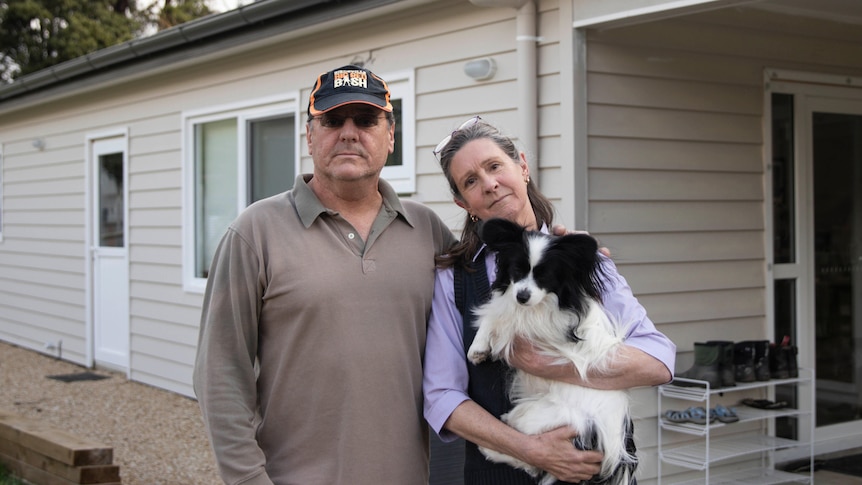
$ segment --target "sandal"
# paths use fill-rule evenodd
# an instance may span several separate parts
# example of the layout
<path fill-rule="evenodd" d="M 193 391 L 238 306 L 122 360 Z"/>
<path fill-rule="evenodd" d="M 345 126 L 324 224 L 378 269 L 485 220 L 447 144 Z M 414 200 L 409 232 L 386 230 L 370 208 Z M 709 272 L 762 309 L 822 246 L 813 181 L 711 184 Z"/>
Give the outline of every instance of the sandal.
<path fill-rule="evenodd" d="M 672 423 L 691 423 L 703 425 L 707 423 L 707 415 L 706 410 L 702 407 L 690 407 L 683 411 L 669 410 L 662 415 L 664 419 Z M 715 417 L 710 416 L 710 422 L 715 420 Z"/>
<path fill-rule="evenodd" d="M 776 410 L 785 408 L 790 405 L 785 401 L 781 401 L 775 402 L 765 399 L 743 399 L 740 403 L 747 406 L 756 408 L 760 409 L 771 410 Z"/>
<path fill-rule="evenodd" d="M 706 424 L 708 420 L 711 421 L 714 419 L 710 419 L 706 411 L 703 407 L 690 407 L 684 411 L 690 415 L 689 422 L 697 424 Z"/>
<path fill-rule="evenodd" d="M 684 423 L 689 422 L 691 416 L 687 411 L 667 410 L 663 416 L 666 421 L 673 423 Z"/>
<path fill-rule="evenodd" d="M 716 419 L 723 423 L 730 423 L 739 421 L 739 418 L 736 413 L 734 408 L 728 408 L 724 406 L 719 404 L 714 408 L 710 410 L 710 415 L 712 419 Z"/>

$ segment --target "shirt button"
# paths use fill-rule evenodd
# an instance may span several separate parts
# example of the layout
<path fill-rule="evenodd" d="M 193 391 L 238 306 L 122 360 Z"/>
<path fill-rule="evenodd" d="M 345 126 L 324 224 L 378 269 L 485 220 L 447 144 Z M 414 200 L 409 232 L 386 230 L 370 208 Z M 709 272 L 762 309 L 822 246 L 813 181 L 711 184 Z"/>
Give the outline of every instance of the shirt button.
<path fill-rule="evenodd" d="M 352 240 L 356 237 L 354 233 L 353 234 L 352 232 L 348 234 L 348 238 L 351 240 Z"/>

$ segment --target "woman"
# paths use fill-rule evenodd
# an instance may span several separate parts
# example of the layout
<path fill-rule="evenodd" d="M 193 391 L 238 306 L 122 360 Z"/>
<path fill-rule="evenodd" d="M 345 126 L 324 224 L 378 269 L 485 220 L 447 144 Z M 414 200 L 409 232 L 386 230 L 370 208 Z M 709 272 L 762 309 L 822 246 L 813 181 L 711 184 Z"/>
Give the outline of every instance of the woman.
<path fill-rule="evenodd" d="M 534 230 L 548 231 L 553 222 L 553 207 L 531 181 L 525 155 L 517 149 L 512 141 L 478 116 L 470 119 L 439 144 L 435 150 L 457 205 L 467 211 L 461 241 L 445 256 L 439 259 L 426 345 L 424 375 L 425 417 L 444 442 L 454 440 L 456 435 L 467 439 L 464 476 L 466 485 L 495 484 L 534 484 L 535 480 L 524 472 L 485 460 L 478 450 L 476 444 L 514 456 L 571 483 L 587 480 L 599 471 L 602 456 L 600 452 L 578 450 L 571 443 L 578 430 L 561 428 L 538 435 L 526 435 L 506 425 L 498 418 L 512 407 L 505 393 L 508 368 L 498 360 L 473 366 L 464 358 L 474 335 L 471 309 L 486 301 L 495 276 L 495 255 L 484 248 L 476 232 L 479 221 L 500 216 Z M 603 257 L 604 272 L 608 275 L 602 300 L 612 320 L 630 327 L 620 357 L 607 375 L 588 375 L 590 388 L 623 389 L 661 384 L 671 380 L 675 356 L 675 345 L 656 329 L 611 261 Z M 554 365 L 524 341 L 517 346 L 513 364 L 520 369 L 546 378 L 586 385 L 571 365 Z"/>

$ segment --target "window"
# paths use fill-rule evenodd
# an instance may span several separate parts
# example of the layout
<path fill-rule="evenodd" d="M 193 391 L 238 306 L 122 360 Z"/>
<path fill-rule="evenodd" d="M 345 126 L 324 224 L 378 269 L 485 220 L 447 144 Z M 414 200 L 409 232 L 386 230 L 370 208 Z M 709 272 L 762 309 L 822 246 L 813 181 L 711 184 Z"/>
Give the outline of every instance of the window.
<path fill-rule="evenodd" d="M 390 156 L 382 172 L 381 176 L 392 185 L 396 192 L 400 194 L 410 194 L 415 192 L 415 152 L 415 112 L 413 72 L 400 72 L 381 76 L 387 83 L 391 92 L 391 102 L 394 108 L 396 119 L 396 135 L 394 152 Z"/>
<path fill-rule="evenodd" d="M 3 241 L 3 213 L 4 209 L 3 204 L 3 186 L 4 182 L 3 177 L 3 147 L 0 143 L 0 241 Z"/>
<path fill-rule="evenodd" d="M 187 289 L 202 290 L 216 247 L 228 226 L 244 208 L 253 202 L 291 189 L 298 170 L 298 104 L 295 100 L 268 103 L 262 102 L 247 106 L 217 109 L 212 112 L 187 114 L 184 118 L 184 125 L 186 141 L 185 162 L 186 166 L 184 216 L 184 279 Z"/>

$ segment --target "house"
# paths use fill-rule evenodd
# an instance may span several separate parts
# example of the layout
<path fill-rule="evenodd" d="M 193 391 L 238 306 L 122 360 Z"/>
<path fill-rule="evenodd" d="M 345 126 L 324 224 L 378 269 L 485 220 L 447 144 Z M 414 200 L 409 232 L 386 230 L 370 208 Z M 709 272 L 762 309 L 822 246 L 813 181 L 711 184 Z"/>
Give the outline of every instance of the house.
<path fill-rule="evenodd" d="M 383 175 L 405 196 L 428 204 L 456 229 L 463 216 L 453 203 L 431 150 L 443 135 L 477 112 L 520 140 L 543 191 L 552 198 L 564 225 L 590 231 L 606 246 L 654 321 L 679 346 L 678 372 L 691 366 L 694 343 L 710 340 L 777 340 L 786 335 L 799 347 L 799 365 L 816 371 L 816 384 L 790 398 L 809 411 L 816 402 L 816 429 L 812 438 L 803 425 L 789 432 L 813 439 L 815 454 L 858 446 L 862 425 L 862 125 L 862 4 L 847 0 L 699 0 L 677 1 L 643 0 L 356 0 L 351 2 L 266 0 L 102 50 L 24 77 L 0 88 L 0 339 L 87 366 L 101 366 L 125 372 L 130 379 L 189 396 L 199 317 L 209 257 L 226 224 L 252 200 L 289 188 L 296 173 L 311 171 L 304 139 L 304 114 L 312 81 L 318 73 L 350 62 L 364 64 L 389 81 L 399 110 L 399 147 Z M 657 476 L 656 389 L 634 390 L 643 484 Z M 678 477 L 696 476 L 671 467 Z"/>

